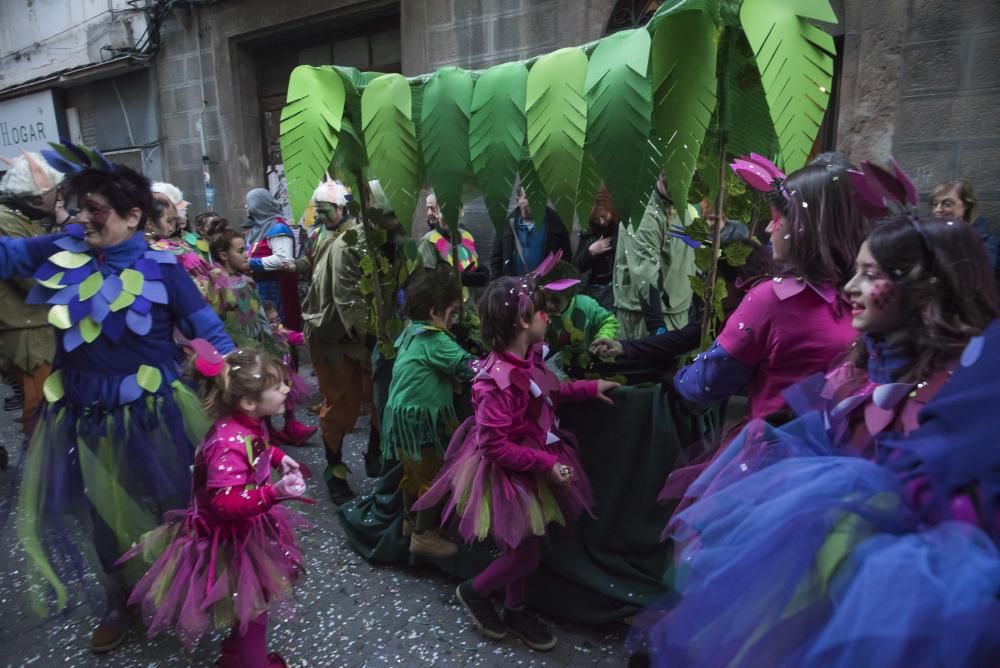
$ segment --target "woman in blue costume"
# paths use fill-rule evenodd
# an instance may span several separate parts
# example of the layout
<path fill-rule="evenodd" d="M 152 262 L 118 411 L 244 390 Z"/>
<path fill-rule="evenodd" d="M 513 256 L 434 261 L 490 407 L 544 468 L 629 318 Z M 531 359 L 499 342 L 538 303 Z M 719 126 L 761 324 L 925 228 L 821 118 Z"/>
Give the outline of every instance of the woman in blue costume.
<path fill-rule="evenodd" d="M 854 359 L 868 362 L 868 383 L 822 385 L 815 409 L 778 429 L 753 422 L 694 484 L 702 488 L 702 497 L 675 518 L 669 532 L 677 543 L 676 598 L 662 615 L 650 611 L 643 625 L 650 657 L 656 666 L 882 667 L 994 665 L 1000 646 L 1000 563 L 997 504 L 1000 481 L 993 409 L 1000 369 L 996 343 L 1000 341 L 1000 324 L 979 337 L 1000 311 L 984 253 L 971 228 L 962 222 L 923 222 L 904 215 L 877 228 L 859 252 L 858 273 L 847 286 L 855 327 L 866 332 L 864 353 Z M 921 426 L 910 425 L 912 412 L 896 407 L 917 395 L 942 368 L 955 373 L 921 413 Z M 808 381 L 797 389 L 800 399 L 811 394 Z M 861 443 L 858 433 L 870 435 L 872 443 Z M 959 396 L 977 407 L 956 405 Z"/>
<path fill-rule="evenodd" d="M 29 585 L 41 613 L 53 596 L 59 611 L 67 606 L 66 576 L 81 578 L 80 555 L 95 549 L 104 573 L 103 581 L 108 601 L 108 612 L 91 636 L 91 649 L 98 653 L 112 650 L 123 642 L 130 622 L 125 607 L 129 575 L 114 566 L 115 561 L 144 532 L 156 526 L 163 511 L 184 507 L 189 494 L 194 450 L 209 425 L 196 396 L 181 382 L 174 328 L 190 339 L 206 339 L 223 355 L 234 348 L 221 323 L 173 254 L 149 249 L 141 230 L 152 203 L 149 180 L 124 166 L 111 164 L 96 151 L 68 144 L 44 153 L 47 160 L 69 176 L 67 192 L 79 202 L 79 224 L 67 226 L 67 233 L 27 239 L 0 238 L 0 278 L 33 276 L 38 284 L 29 295 L 29 302 L 51 305 L 48 318 L 57 331 L 57 351 L 36 430 L 28 448 L 18 502 L 17 533 L 29 559 Z M 71 537 L 78 530 L 87 542 L 75 544 Z"/>

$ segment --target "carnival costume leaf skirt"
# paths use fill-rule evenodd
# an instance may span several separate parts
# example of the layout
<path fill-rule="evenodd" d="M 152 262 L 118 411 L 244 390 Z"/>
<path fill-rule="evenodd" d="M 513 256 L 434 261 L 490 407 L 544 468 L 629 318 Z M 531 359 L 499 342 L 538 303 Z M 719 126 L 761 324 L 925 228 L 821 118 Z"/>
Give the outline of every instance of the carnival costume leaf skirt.
<path fill-rule="evenodd" d="M 51 593 L 59 610 L 67 604 L 66 575 L 80 576 L 85 548 L 72 539 L 78 520 L 88 529 L 105 570 L 146 531 L 155 527 L 164 511 L 188 504 L 195 447 L 210 425 L 195 395 L 166 369 L 142 366 L 137 373 L 125 377 L 67 369 L 54 372 L 44 386 L 46 398 L 27 452 L 23 479 L 20 487 L 16 525 L 18 536 L 29 558 L 29 583 L 35 598 L 36 609 L 42 613 Z"/>
<path fill-rule="evenodd" d="M 491 537 L 501 549 L 511 550 L 527 537 L 544 535 L 548 524 L 572 525 L 584 511 L 589 512 L 592 505 L 591 489 L 582 465 L 567 433 L 557 432 L 558 440 L 543 446 L 546 451 L 556 455 L 558 461 L 571 467 L 575 473 L 570 483 L 560 487 L 551 482 L 547 472 L 523 472 L 506 469 L 485 458 L 479 450 L 475 416 L 467 419 L 454 434 L 442 469 L 436 481 L 420 500 L 416 507 L 431 507 L 450 495 L 441 518 L 445 522 L 453 512 L 458 518 L 459 533 L 468 542 Z"/>
<path fill-rule="evenodd" d="M 167 523 L 147 534 L 121 560 L 141 556 L 145 562 L 156 561 L 131 592 L 129 604 L 140 604 L 150 637 L 171 628 L 189 649 L 211 628 L 228 630 L 235 627 L 245 633 L 250 622 L 263 613 L 270 612 L 285 617 L 291 616 L 295 581 L 304 570 L 302 553 L 295 539 L 294 530 L 311 528 L 311 524 L 297 513 L 279 504 L 262 514 L 248 520 L 207 522 L 195 509 L 168 513 Z"/>

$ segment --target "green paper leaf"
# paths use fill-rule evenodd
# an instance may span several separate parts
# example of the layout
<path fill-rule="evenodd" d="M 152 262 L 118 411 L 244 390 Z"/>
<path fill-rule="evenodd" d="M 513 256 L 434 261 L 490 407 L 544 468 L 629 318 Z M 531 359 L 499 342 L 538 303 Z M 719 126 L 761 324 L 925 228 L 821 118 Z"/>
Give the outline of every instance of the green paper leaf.
<path fill-rule="evenodd" d="M 449 225 L 457 224 L 466 174 L 469 170 L 469 131 L 473 89 L 473 82 L 469 73 L 457 67 L 440 68 L 424 85 L 423 91 L 420 141 L 429 179 L 437 197 L 444 221 Z"/>
<path fill-rule="evenodd" d="M 49 257 L 49 261 L 58 266 L 64 269 L 75 269 L 81 267 L 90 262 L 91 258 L 87 253 L 79 253 L 67 251 L 60 251 Z"/>
<path fill-rule="evenodd" d="M 66 272 L 59 272 L 49 278 L 44 280 L 37 280 L 38 284 L 51 289 L 59 289 L 67 287 L 61 282 Z"/>
<path fill-rule="evenodd" d="M 86 301 L 95 295 L 100 289 L 103 283 L 103 278 L 99 271 L 92 274 L 81 283 L 79 289 L 79 299 L 82 301 Z"/>
<path fill-rule="evenodd" d="M 53 326 L 62 330 L 68 330 L 72 325 L 67 305 L 54 305 L 49 309 L 48 316 L 48 322 Z"/>
<path fill-rule="evenodd" d="M 686 202 L 700 152 L 716 106 L 717 82 L 716 73 L 718 29 L 710 13 L 690 10 L 672 14 L 663 18 L 653 35 L 651 76 L 654 90 L 653 140 L 661 154 L 661 162 L 671 196 L 682 211 Z"/>
<path fill-rule="evenodd" d="M 744 0 L 740 12 L 740 21 L 755 55 L 764 92 L 781 149 L 780 162 L 788 173 L 805 166 L 828 105 L 832 83 L 834 44 L 833 38 L 810 21 L 838 22 L 828 0 Z"/>
<path fill-rule="evenodd" d="M 345 103 L 345 91 L 341 77 L 335 69 L 302 65 L 294 69 L 289 80 L 287 102 L 282 111 L 280 125 L 280 145 L 290 202 L 294 216 L 299 217 L 305 213 L 314 191 L 329 168 L 338 144 L 338 140 Z"/>
<path fill-rule="evenodd" d="M 585 86 L 588 105 L 587 152 L 592 153 L 606 186 L 611 193 L 616 210 L 623 221 L 630 221 L 633 215 L 641 214 L 645 204 L 638 179 L 642 171 L 642 161 L 635 159 L 644 153 L 651 127 L 652 91 L 648 75 L 651 41 L 649 33 L 644 28 L 617 32 L 600 41 L 592 54 L 587 71 Z"/>
<path fill-rule="evenodd" d="M 120 277 L 124 291 L 136 296 L 141 294 L 144 282 L 144 278 L 141 273 L 131 268 L 127 268 L 121 272 Z"/>
<path fill-rule="evenodd" d="M 542 183 L 531 159 L 527 154 L 527 148 L 525 147 L 522 154 L 522 158 L 519 164 L 520 185 L 525 190 L 529 203 L 529 207 L 534 215 L 543 217 L 547 206 L 548 198 Z"/>
<path fill-rule="evenodd" d="M 371 178 L 377 178 L 405 230 L 409 230 L 420 185 L 419 153 L 415 126 L 412 119 L 410 86 L 404 77 L 398 74 L 387 74 L 372 81 L 361 96 L 362 123 L 367 154 L 369 158 Z"/>
<path fill-rule="evenodd" d="M 602 181 L 597 160 L 589 149 L 585 147 L 583 162 L 581 166 L 580 179 L 577 190 L 576 207 L 576 215 L 581 229 L 586 230 L 588 226 L 588 222 Z"/>
<path fill-rule="evenodd" d="M 149 393 L 154 393 L 158 391 L 162 383 L 162 374 L 158 368 L 141 364 L 136 374 L 137 385 Z"/>
<path fill-rule="evenodd" d="M 79 322 L 79 327 L 82 339 L 87 343 L 91 343 L 99 337 L 102 328 L 101 324 L 96 322 L 88 315 Z"/>
<path fill-rule="evenodd" d="M 507 63 L 492 68 L 481 74 L 475 84 L 472 101 L 469 133 L 470 155 L 473 170 L 482 190 L 488 213 L 497 233 L 505 231 L 508 210 L 518 172 L 518 167 L 526 137 L 526 91 L 528 72 L 522 63 Z"/>
<path fill-rule="evenodd" d="M 65 397 L 65 390 L 62 380 L 61 371 L 55 371 L 47 377 L 43 385 L 43 393 L 47 402 L 54 403 Z"/>
<path fill-rule="evenodd" d="M 110 305 L 109 309 L 113 312 L 119 311 L 132 305 L 135 300 L 135 295 L 123 290 Z"/>
<path fill-rule="evenodd" d="M 587 124 L 587 103 L 583 96 L 588 60 L 582 50 L 574 47 L 561 49 L 540 57 L 528 74 L 526 107 L 527 125 L 527 140 L 533 164 L 551 202 L 567 226 L 571 224 L 583 159 Z"/>

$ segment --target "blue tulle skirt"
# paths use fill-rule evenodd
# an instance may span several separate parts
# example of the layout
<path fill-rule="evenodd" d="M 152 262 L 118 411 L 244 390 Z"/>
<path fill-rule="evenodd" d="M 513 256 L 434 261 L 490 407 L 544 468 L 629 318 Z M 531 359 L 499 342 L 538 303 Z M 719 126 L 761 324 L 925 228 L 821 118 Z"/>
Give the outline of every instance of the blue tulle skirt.
<path fill-rule="evenodd" d="M 676 598 L 645 614 L 631 642 L 645 644 L 655 666 L 776 666 L 774 667 L 944 666 L 997 665 L 991 655 L 999 650 L 997 594 L 1000 590 L 1000 558 L 992 541 L 977 527 L 952 521 L 929 527 L 907 506 L 901 481 L 886 467 L 840 451 L 826 438 L 822 415 L 814 412 L 779 429 L 753 422 L 698 479 L 700 499 L 674 518 L 670 531 L 677 544 Z"/>

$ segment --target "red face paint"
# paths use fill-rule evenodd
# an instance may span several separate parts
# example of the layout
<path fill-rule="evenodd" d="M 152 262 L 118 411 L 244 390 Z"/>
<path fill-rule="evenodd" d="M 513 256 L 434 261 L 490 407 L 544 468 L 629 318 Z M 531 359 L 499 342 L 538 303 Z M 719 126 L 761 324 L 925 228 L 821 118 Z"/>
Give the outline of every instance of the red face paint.
<path fill-rule="evenodd" d="M 885 309 L 894 296 L 895 290 L 894 284 L 890 281 L 884 279 L 876 281 L 871 290 L 870 295 L 871 300 L 874 307 L 881 310 Z"/>
<path fill-rule="evenodd" d="M 87 222 L 96 230 L 101 230 L 105 225 L 110 215 L 112 208 L 104 206 L 91 199 L 85 199 L 81 205 L 81 213 L 87 214 Z"/>
<path fill-rule="evenodd" d="M 549 321 L 547 313 L 543 310 L 542 310 L 538 312 L 543 322 L 547 325 Z"/>

